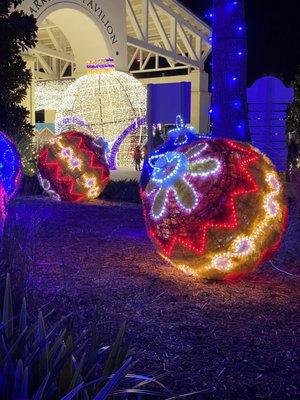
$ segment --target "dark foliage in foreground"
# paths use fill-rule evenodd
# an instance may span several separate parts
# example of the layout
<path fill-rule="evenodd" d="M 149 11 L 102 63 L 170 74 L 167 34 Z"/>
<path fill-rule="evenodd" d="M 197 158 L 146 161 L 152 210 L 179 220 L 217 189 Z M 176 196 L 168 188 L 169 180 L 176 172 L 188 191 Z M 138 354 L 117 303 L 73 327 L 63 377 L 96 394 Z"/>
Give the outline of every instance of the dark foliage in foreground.
<path fill-rule="evenodd" d="M 73 399 L 84 400 L 124 399 L 143 398 L 144 395 L 157 396 L 159 392 L 154 392 L 148 387 L 159 384 L 153 379 L 148 377 L 129 373 L 135 364 L 129 353 L 128 348 L 124 343 L 124 324 L 120 329 L 113 346 L 99 346 L 96 333 L 93 336 L 93 345 L 90 351 L 86 351 L 87 342 L 82 338 L 74 343 L 73 338 L 66 324 L 69 316 L 62 318 L 58 321 L 50 323 L 51 317 L 55 312 L 50 312 L 44 317 L 42 311 L 38 312 L 37 319 L 32 322 L 29 321 L 25 297 L 23 300 L 20 313 L 16 314 L 13 307 L 13 294 L 10 283 L 10 276 L 7 274 L 0 326 L 1 343 L 0 348 L 0 398 L 12 400 L 28 399 L 37 400 L 69 400 Z"/>
<path fill-rule="evenodd" d="M 0 52 L 1 56 L 0 63 L 0 129 L 4 131 L 18 143 L 24 135 L 28 137 L 33 134 L 33 128 L 27 120 L 29 112 L 20 104 L 25 98 L 27 89 L 32 78 L 30 70 L 26 67 L 26 63 L 20 54 L 36 44 L 37 27 L 35 18 L 31 15 L 27 15 L 22 11 L 17 11 L 16 8 L 23 0 L 1 0 L 0 5 Z"/>
<path fill-rule="evenodd" d="M 139 191 L 139 186 L 138 181 L 134 180 L 122 180 L 118 181 L 110 181 L 107 186 L 103 192 L 99 197 L 104 200 L 108 200 L 133 203 L 140 204 L 141 202 Z"/>
<path fill-rule="evenodd" d="M 139 191 L 139 183 L 135 180 L 121 180 L 119 181 L 110 181 L 100 196 L 100 199 L 104 200 L 120 202 L 125 202 L 132 203 L 141 204 L 141 201 Z M 19 195 L 28 195 L 30 196 L 43 195 L 44 192 L 39 183 L 36 175 L 31 176 L 25 175 L 24 174 L 19 192 Z"/>
<path fill-rule="evenodd" d="M 21 185 L 19 192 L 19 195 L 42 195 L 44 191 L 39 182 L 36 175 L 31 176 L 25 175 L 23 175 Z"/>

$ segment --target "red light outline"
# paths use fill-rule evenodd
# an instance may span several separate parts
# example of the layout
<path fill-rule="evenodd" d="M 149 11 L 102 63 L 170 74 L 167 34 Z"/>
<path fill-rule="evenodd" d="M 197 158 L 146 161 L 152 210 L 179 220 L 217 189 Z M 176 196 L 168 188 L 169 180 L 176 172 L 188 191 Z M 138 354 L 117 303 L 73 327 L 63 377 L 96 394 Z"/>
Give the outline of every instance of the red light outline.
<path fill-rule="evenodd" d="M 218 140 L 229 145 L 232 149 L 237 150 L 249 156 L 239 164 L 237 166 L 242 175 L 246 177 L 246 182 L 253 188 L 245 189 L 238 188 L 231 193 L 229 195 L 227 203 L 225 207 L 229 209 L 230 215 L 229 219 L 234 221 L 232 222 L 228 222 L 228 218 L 225 222 L 221 222 L 216 223 L 212 221 L 207 222 L 202 224 L 200 238 L 197 246 L 195 246 L 193 240 L 189 239 L 183 240 L 178 235 L 173 236 L 169 243 L 165 245 L 158 239 L 154 231 L 150 228 L 148 228 L 148 234 L 155 242 L 165 256 L 169 257 L 172 253 L 175 246 L 178 243 L 199 255 L 204 253 L 208 228 L 224 228 L 233 229 L 238 226 L 237 216 L 235 202 L 236 197 L 245 194 L 254 193 L 259 190 L 258 186 L 250 174 L 247 169 L 248 164 L 252 163 L 258 160 L 259 154 L 253 150 L 242 146 L 236 142 L 226 139 L 220 139 Z M 145 193 L 141 192 L 142 199 L 144 199 Z"/>

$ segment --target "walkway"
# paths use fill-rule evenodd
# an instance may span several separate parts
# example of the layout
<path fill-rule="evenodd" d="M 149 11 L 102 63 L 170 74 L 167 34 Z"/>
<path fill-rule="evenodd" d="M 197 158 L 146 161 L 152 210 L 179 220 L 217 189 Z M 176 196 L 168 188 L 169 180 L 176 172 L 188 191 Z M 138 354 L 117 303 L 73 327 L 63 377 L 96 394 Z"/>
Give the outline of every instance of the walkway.
<path fill-rule="evenodd" d="M 132 168 L 119 168 L 118 170 L 114 171 L 110 171 L 110 176 L 112 181 L 129 180 L 135 180 L 139 181 L 141 172 L 136 171 Z"/>

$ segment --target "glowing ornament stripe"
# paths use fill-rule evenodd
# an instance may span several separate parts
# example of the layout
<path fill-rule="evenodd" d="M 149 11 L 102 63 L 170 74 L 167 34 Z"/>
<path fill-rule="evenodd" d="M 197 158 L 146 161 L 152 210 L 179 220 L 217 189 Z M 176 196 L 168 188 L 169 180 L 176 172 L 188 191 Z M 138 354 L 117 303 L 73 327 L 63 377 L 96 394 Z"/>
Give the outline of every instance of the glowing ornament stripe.
<path fill-rule="evenodd" d="M 228 265 L 231 265 L 231 270 L 234 266 L 234 257 L 243 257 L 251 255 L 255 250 L 255 245 L 256 241 L 259 241 L 261 236 L 265 234 L 265 230 L 271 222 L 271 220 L 277 216 L 279 212 L 279 205 L 274 198 L 274 197 L 280 193 L 281 188 L 281 184 L 275 174 L 267 174 L 265 179 L 272 191 L 264 197 L 262 206 L 265 211 L 265 218 L 252 233 L 250 236 L 246 237 L 242 235 L 236 239 L 231 246 L 231 251 L 220 254 L 213 257 L 211 266 L 218 268 L 215 261 L 218 257 L 222 257 L 228 259 Z M 247 246 L 245 249 L 245 242 L 247 242 Z M 207 267 L 209 270 L 210 266 Z M 222 270 L 221 266 L 219 269 Z"/>
<path fill-rule="evenodd" d="M 146 119 L 147 118 L 143 117 L 142 118 L 138 118 L 123 131 L 114 142 L 111 149 L 110 153 L 108 157 L 108 163 L 111 170 L 116 170 L 117 168 L 117 159 L 116 161 L 118 151 L 119 151 L 121 145 L 125 139 L 130 133 L 134 132 L 137 128 L 146 124 Z"/>

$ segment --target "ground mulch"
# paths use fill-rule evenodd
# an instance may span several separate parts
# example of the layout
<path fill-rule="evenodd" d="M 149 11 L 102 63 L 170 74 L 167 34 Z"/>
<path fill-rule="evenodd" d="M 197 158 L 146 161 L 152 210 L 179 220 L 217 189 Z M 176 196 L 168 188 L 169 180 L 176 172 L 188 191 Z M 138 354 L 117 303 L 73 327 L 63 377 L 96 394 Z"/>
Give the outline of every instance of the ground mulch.
<path fill-rule="evenodd" d="M 300 261 L 300 222 L 292 205 L 289 227 L 280 250 L 271 263 L 266 264 L 246 279 L 229 283 L 199 281 L 173 268 L 160 258 L 146 234 L 141 207 L 136 205 L 107 203 L 103 201 L 83 205 L 51 202 L 48 198 L 23 198 L 16 199 L 10 207 L 11 214 L 17 213 L 19 226 L 27 231 L 27 244 L 21 248 L 31 261 L 25 284 L 25 291 L 32 311 L 40 307 L 56 309 L 57 317 L 72 312 L 74 316 L 74 331 L 78 333 L 89 333 L 94 323 L 103 342 L 110 345 L 121 323 L 127 322 L 127 339 L 132 345 L 134 357 L 139 360 L 135 372 L 157 375 L 167 373 L 160 380 L 176 394 L 198 391 L 193 399 L 297 399 L 296 338 L 298 297 L 297 292 Z"/>

